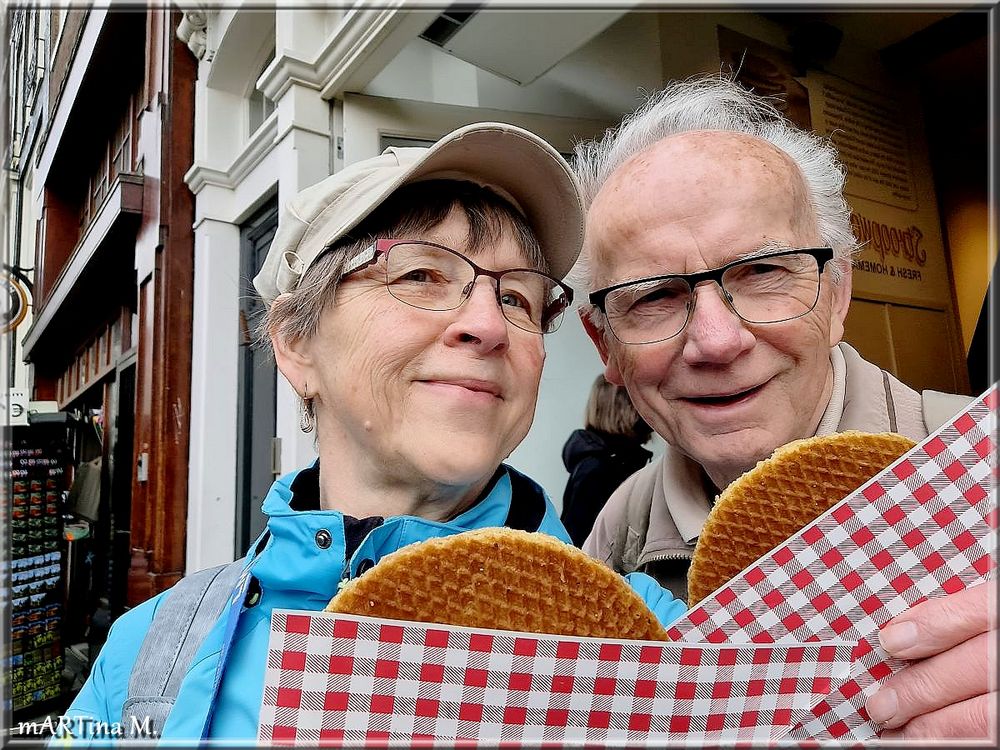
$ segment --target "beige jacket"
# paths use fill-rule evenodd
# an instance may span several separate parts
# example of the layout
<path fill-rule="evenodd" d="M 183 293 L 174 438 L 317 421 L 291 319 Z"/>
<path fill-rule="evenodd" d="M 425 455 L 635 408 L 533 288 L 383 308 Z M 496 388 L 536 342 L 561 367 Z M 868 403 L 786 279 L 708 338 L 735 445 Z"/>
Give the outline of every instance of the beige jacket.
<path fill-rule="evenodd" d="M 679 598 L 687 599 L 686 574 L 694 546 L 717 492 L 699 465 L 668 446 L 663 457 L 630 476 L 611 497 L 596 520 L 595 527 L 582 547 L 584 551 L 624 574 L 638 570 L 650 574 Z M 853 429 L 873 432 L 892 431 L 920 441 L 968 403 L 969 397 L 925 391 L 922 395 L 904 385 L 890 374 L 864 359 L 849 344 L 842 343 L 830 350 L 834 374 L 833 394 L 816 433 L 820 435 Z"/>

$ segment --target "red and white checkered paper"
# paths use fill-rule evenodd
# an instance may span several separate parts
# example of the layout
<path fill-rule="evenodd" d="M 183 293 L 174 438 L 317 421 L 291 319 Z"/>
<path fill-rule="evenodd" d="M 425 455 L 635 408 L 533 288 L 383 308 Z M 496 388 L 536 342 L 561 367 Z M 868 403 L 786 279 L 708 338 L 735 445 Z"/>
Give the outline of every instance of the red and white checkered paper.
<path fill-rule="evenodd" d="M 777 549 L 769 553 L 686 614 L 668 630 L 672 639 L 686 642 L 767 643 L 843 638 L 857 643 L 851 676 L 807 711 L 796 715 L 787 740 L 863 740 L 875 737 L 880 727 L 869 721 L 863 707 L 880 682 L 907 665 L 905 661 L 890 658 L 878 645 L 878 630 L 888 620 L 925 599 L 955 592 L 994 576 L 997 520 L 995 459 L 997 391 L 996 385 L 934 434 Z"/>
<path fill-rule="evenodd" d="M 803 712 L 848 673 L 853 643 L 838 640 L 797 645 L 749 644 L 739 646 L 608 640 L 483 630 L 316 612 L 276 610 L 273 615 L 258 736 L 259 742 L 330 744 L 393 740 L 415 742 L 436 740 L 496 743 L 641 741 L 679 739 L 694 741 L 766 740 L 786 731 L 793 712 Z"/>

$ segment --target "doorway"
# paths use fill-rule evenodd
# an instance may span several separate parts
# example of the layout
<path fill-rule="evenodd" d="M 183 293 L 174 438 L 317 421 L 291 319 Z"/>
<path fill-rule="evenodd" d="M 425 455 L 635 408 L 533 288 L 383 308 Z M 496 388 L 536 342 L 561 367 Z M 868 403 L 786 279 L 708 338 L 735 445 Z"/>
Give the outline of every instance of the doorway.
<path fill-rule="evenodd" d="M 277 228 L 278 205 L 276 198 L 271 200 L 242 226 L 241 233 L 239 328 L 237 463 L 237 494 L 236 543 L 237 556 L 242 555 L 266 526 L 266 516 L 260 511 L 263 500 L 274 478 L 274 465 L 276 422 L 276 367 L 272 356 L 255 342 L 255 329 L 266 309 L 252 287 L 252 280 L 262 265 Z"/>

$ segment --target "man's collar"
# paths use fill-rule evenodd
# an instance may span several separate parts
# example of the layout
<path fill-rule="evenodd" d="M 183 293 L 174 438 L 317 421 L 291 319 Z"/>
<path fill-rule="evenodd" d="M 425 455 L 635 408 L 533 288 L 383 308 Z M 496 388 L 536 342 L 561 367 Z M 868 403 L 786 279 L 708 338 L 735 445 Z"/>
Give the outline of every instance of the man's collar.
<path fill-rule="evenodd" d="M 698 537 L 710 510 L 716 492 L 699 464 L 676 451 L 668 445 L 665 452 L 662 477 L 665 505 L 682 539 L 688 544 L 693 544 Z"/>
<path fill-rule="evenodd" d="M 831 397 L 826 409 L 819 423 L 815 436 L 822 436 L 832 434 L 838 431 L 838 427 L 843 417 L 846 389 L 846 362 L 843 354 L 839 346 L 833 346 L 830 351 L 830 359 L 833 372 L 833 383 Z"/>

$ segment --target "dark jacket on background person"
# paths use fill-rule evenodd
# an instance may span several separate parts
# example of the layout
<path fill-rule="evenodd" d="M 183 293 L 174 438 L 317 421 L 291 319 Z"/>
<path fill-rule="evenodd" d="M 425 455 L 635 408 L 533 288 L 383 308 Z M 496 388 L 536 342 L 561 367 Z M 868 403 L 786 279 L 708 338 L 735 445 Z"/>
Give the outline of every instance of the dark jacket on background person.
<path fill-rule="evenodd" d="M 577 429 L 571 434 L 564 447 L 562 454 L 563 462 L 570 474 L 564 493 L 561 519 L 576 546 L 581 546 L 593 527 L 594 522 L 607 500 L 623 481 L 648 463 L 653 454 L 631 438 L 588 429 Z"/>

